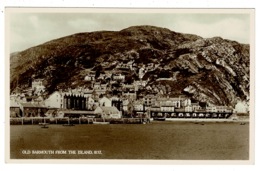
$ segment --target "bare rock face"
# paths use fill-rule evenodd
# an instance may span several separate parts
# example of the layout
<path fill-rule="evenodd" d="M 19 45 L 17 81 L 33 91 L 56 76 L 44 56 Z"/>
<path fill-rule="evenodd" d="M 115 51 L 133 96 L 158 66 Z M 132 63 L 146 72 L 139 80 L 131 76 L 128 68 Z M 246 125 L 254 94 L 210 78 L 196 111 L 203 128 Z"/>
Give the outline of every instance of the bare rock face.
<path fill-rule="evenodd" d="M 154 68 L 145 73 L 144 78 L 149 78 L 148 86 L 155 87 L 162 84 L 165 89 L 165 94 L 182 94 L 184 93 L 194 99 L 220 105 L 235 105 L 238 101 L 247 101 L 249 97 L 250 84 L 249 67 L 250 62 L 249 45 L 241 44 L 237 42 L 216 37 L 207 39 L 194 35 L 177 33 L 164 28 L 149 26 L 135 26 L 117 32 L 105 31 L 86 33 L 80 33 L 73 35 L 50 41 L 38 46 L 30 48 L 21 52 L 14 53 L 10 55 L 10 67 L 11 91 L 18 87 L 25 88 L 30 86 L 31 79 L 36 78 L 44 78 L 46 83 L 48 94 L 60 88 L 66 88 L 84 84 L 82 72 L 88 69 L 94 70 L 102 64 L 107 63 L 107 68 L 112 70 L 119 62 L 133 61 L 138 66 L 150 64 L 154 64 Z M 164 76 L 169 79 L 157 79 Z"/>
<path fill-rule="evenodd" d="M 180 60 L 176 60 L 172 63 L 175 63 L 179 69 L 186 69 L 190 72 L 197 75 L 201 73 L 200 71 L 203 70 L 208 74 L 198 80 L 194 80 L 185 91 L 190 93 L 194 95 L 198 99 L 202 101 L 206 101 L 210 102 L 214 104 L 223 104 L 227 105 L 236 103 L 238 99 L 236 98 L 241 98 L 244 100 L 249 99 L 249 54 L 249 45 L 243 45 L 217 37 L 217 38 L 206 39 L 202 39 L 189 43 L 179 46 L 179 48 L 185 48 L 192 52 L 190 52 L 179 56 Z M 203 83 L 201 83 L 201 79 L 208 80 Z"/>

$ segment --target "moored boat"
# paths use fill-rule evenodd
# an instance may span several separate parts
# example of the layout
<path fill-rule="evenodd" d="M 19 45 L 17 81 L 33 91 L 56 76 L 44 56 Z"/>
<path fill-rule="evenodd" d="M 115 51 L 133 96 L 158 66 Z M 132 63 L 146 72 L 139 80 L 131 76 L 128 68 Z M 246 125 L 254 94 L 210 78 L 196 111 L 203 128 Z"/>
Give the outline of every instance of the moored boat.
<path fill-rule="evenodd" d="M 110 122 L 93 122 L 93 124 L 110 124 Z"/>

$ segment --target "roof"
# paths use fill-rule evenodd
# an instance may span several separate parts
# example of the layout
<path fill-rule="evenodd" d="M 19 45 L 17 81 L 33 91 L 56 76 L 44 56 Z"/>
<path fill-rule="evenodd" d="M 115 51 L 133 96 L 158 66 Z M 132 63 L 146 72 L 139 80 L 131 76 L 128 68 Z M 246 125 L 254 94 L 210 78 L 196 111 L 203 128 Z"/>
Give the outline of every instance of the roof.
<path fill-rule="evenodd" d="M 112 101 L 110 99 L 105 96 L 104 96 L 100 99 L 98 100 L 100 101 L 107 100 Z"/>
<path fill-rule="evenodd" d="M 179 108 L 174 110 L 177 112 L 185 112 L 185 109 L 181 108 Z"/>
<path fill-rule="evenodd" d="M 172 101 L 168 102 L 170 101 L 163 101 L 160 103 L 162 107 L 174 107 L 175 105 Z"/>
<path fill-rule="evenodd" d="M 87 90 L 89 91 L 85 91 L 84 94 L 84 95 L 87 94 L 92 94 L 93 92 L 93 90 Z"/>
<path fill-rule="evenodd" d="M 123 105 L 128 105 L 129 104 L 129 100 L 123 100 Z"/>
<path fill-rule="evenodd" d="M 115 107 L 114 106 L 110 107 L 102 107 L 104 106 L 100 107 L 103 111 L 105 114 L 112 114 L 119 113 L 119 110 Z"/>
<path fill-rule="evenodd" d="M 49 97 L 54 94 L 59 93 L 57 94 L 62 95 L 60 91 L 55 91 L 49 95 Z"/>
<path fill-rule="evenodd" d="M 62 111 L 59 112 L 63 112 L 65 114 L 72 114 L 76 115 L 85 114 L 95 114 L 94 111 L 79 111 L 69 110 L 66 110 Z"/>
<path fill-rule="evenodd" d="M 139 100 L 137 100 L 133 102 L 133 105 L 143 105 L 143 102 Z"/>
<path fill-rule="evenodd" d="M 204 109 L 198 109 L 195 111 L 200 112 L 206 112 L 206 110 Z"/>
<path fill-rule="evenodd" d="M 135 88 L 135 85 L 131 84 L 124 84 L 123 87 L 126 88 Z"/>
<path fill-rule="evenodd" d="M 225 109 L 232 110 L 233 108 L 226 106 L 214 106 L 218 109 Z"/>
<path fill-rule="evenodd" d="M 192 103 L 190 104 L 194 106 L 197 105 L 199 106 L 199 102 L 195 102 L 197 103 Z"/>
<path fill-rule="evenodd" d="M 161 101 L 176 101 L 183 100 L 186 98 L 180 97 L 181 98 L 177 97 L 174 97 L 170 98 L 159 98 L 156 100 Z"/>
<path fill-rule="evenodd" d="M 51 109 L 47 111 L 46 114 L 53 114 L 56 110 Z"/>
<path fill-rule="evenodd" d="M 11 99 L 10 103 L 10 107 L 20 107 L 18 102 L 12 101 Z"/>
<path fill-rule="evenodd" d="M 160 108 L 160 106 L 152 106 L 151 109 L 156 108 Z"/>
<path fill-rule="evenodd" d="M 36 103 L 22 103 L 20 104 L 24 107 L 37 108 L 45 108 L 47 107 L 42 104 Z"/>

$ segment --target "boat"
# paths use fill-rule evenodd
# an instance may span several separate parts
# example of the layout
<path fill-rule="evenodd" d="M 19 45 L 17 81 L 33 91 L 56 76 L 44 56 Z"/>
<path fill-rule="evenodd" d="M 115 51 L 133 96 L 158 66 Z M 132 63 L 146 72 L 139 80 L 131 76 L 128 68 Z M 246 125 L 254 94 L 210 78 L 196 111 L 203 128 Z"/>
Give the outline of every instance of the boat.
<path fill-rule="evenodd" d="M 63 124 L 63 126 L 76 126 L 73 124 Z"/>
<path fill-rule="evenodd" d="M 106 119 L 102 117 L 102 121 L 98 121 L 95 119 L 93 120 L 93 124 L 109 124 L 111 123 L 104 120 Z"/>
<path fill-rule="evenodd" d="M 47 124 L 48 125 L 50 124 L 47 123 L 40 123 L 38 124 L 42 127 L 40 128 L 48 128 Z"/>
<path fill-rule="evenodd" d="M 152 120 L 159 121 L 165 121 L 167 119 L 165 118 L 155 118 Z"/>
<path fill-rule="evenodd" d="M 110 122 L 93 122 L 93 124 L 110 124 Z"/>

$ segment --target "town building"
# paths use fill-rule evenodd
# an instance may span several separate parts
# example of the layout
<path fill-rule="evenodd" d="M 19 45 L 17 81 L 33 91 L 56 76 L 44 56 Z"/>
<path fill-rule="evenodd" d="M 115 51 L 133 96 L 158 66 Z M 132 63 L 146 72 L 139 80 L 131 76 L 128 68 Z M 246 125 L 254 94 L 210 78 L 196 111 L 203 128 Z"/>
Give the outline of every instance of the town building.
<path fill-rule="evenodd" d="M 238 101 L 236 105 L 235 104 L 234 113 L 249 113 L 249 104 L 243 101 Z"/>
<path fill-rule="evenodd" d="M 116 107 L 119 111 L 123 111 L 123 101 L 120 99 L 117 100 L 113 99 L 112 102 L 112 106 Z"/>
<path fill-rule="evenodd" d="M 97 95 L 105 94 L 107 90 L 107 86 L 109 85 L 105 84 L 104 84 L 100 82 L 95 82 L 93 86 L 93 90 L 97 93 Z"/>
<path fill-rule="evenodd" d="M 37 94 L 45 91 L 45 86 L 43 84 L 44 79 L 34 79 L 32 82 L 32 90 L 36 92 L 33 93 Z"/>
<path fill-rule="evenodd" d="M 87 81 L 94 81 L 95 79 L 95 74 L 89 74 L 85 76 L 84 80 Z"/>
<path fill-rule="evenodd" d="M 11 102 L 10 100 L 10 117 L 21 117 L 22 115 L 22 113 L 20 109 L 20 103 L 16 101 L 12 100 Z"/>
<path fill-rule="evenodd" d="M 147 85 L 148 81 L 149 80 L 135 80 L 134 83 L 135 86 L 140 87 L 145 87 Z"/>
<path fill-rule="evenodd" d="M 127 112 L 131 110 L 129 108 L 130 106 L 130 101 L 128 99 L 124 99 L 126 100 L 123 100 L 123 110 L 125 114 Z"/>
<path fill-rule="evenodd" d="M 87 102 L 86 106 L 87 110 L 94 110 L 94 108 L 98 106 L 95 102 L 95 100 L 91 97 L 87 97 Z"/>
<path fill-rule="evenodd" d="M 226 106 L 216 106 L 216 111 L 219 113 L 232 113 L 233 112 L 233 108 Z"/>
<path fill-rule="evenodd" d="M 112 75 L 112 79 L 115 81 L 124 81 L 125 79 L 125 75 L 124 75 L 120 73 L 118 74 L 114 74 Z"/>
<path fill-rule="evenodd" d="M 138 100 L 139 101 L 134 101 L 133 103 L 133 107 L 134 111 L 144 111 L 145 109 L 144 110 L 144 105 L 142 101 Z"/>
<path fill-rule="evenodd" d="M 161 104 L 159 105 L 163 104 L 167 104 L 174 107 L 179 108 L 181 107 L 181 99 L 179 98 L 172 98 L 166 97 L 168 98 L 158 98 L 156 99 L 157 103 Z"/>
<path fill-rule="evenodd" d="M 99 101 L 100 106 L 109 107 L 113 106 L 112 105 L 112 101 L 106 97 L 102 97 Z"/>
<path fill-rule="evenodd" d="M 215 106 L 206 106 L 206 112 L 216 113 L 217 111 L 217 107 Z"/>
<path fill-rule="evenodd" d="M 110 118 L 115 119 L 122 118 L 122 114 L 121 113 L 116 107 L 112 106 L 113 107 L 109 107 L 99 106 L 101 107 L 97 107 L 94 112 L 95 114 L 100 115 L 101 118 L 106 119 L 112 119 Z"/>
<path fill-rule="evenodd" d="M 87 108 L 87 100 L 86 96 L 82 93 L 78 93 L 76 94 L 69 92 L 54 91 L 45 101 L 45 106 L 49 108 L 64 109 L 84 110 L 88 109 Z"/>
<path fill-rule="evenodd" d="M 44 115 L 48 109 L 47 108 L 45 105 L 37 103 L 21 103 L 20 106 L 20 108 L 22 112 L 22 116 L 25 117 L 43 117 L 46 115 Z"/>
<path fill-rule="evenodd" d="M 63 99 L 63 106 L 64 104 L 63 108 L 66 109 L 82 110 L 86 110 L 87 109 L 86 104 L 87 98 L 82 95 L 66 94 L 63 97 L 64 101 Z"/>
<path fill-rule="evenodd" d="M 62 93 L 58 91 L 56 91 L 52 93 L 45 101 L 45 103 L 46 107 L 51 108 L 64 108 L 63 97 Z"/>
<path fill-rule="evenodd" d="M 196 112 L 197 110 L 201 109 L 201 105 L 200 107 L 199 102 L 195 103 L 191 103 L 192 109 L 192 111 Z"/>
<path fill-rule="evenodd" d="M 143 97 L 143 104 L 146 106 L 153 106 L 155 103 L 157 97 L 156 96 L 152 94 L 149 94 Z"/>
<path fill-rule="evenodd" d="M 62 117 L 76 118 L 80 118 L 84 117 L 89 118 L 93 118 L 98 116 L 95 112 L 95 111 L 78 110 L 77 110 L 61 110 L 57 112 L 57 117 L 64 118 Z"/>
<path fill-rule="evenodd" d="M 193 108 L 190 104 L 189 106 L 185 106 L 184 108 L 185 112 L 193 112 Z"/>
<path fill-rule="evenodd" d="M 144 69 L 143 67 L 139 69 L 139 71 L 138 75 L 140 80 L 142 80 L 142 79 L 145 74 L 145 67 Z"/>

